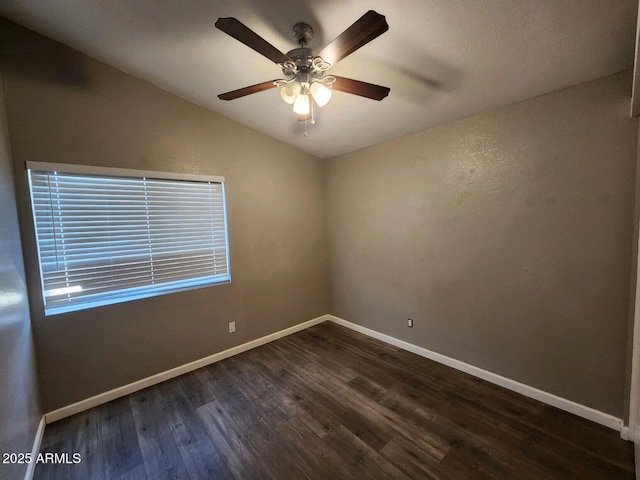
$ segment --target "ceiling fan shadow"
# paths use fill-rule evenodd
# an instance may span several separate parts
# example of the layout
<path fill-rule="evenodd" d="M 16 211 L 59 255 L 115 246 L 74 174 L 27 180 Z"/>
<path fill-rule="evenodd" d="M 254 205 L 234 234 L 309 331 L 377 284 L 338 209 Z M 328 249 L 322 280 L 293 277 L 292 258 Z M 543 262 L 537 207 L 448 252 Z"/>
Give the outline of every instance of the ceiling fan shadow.
<path fill-rule="evenodd" d="M 295 3 L 295 8 L 291 8 L 291 4 L 290 0 L 271 0 L 268 2 L 260 1 L 253 4 L 253 10 L 257 17 L 261 18 L 265 23 L 272 26 L 275 32 L 277 32 L 282 40 L 282 44 L 274 45 L 286 52 L 298 47 L 293 34 L 293 26 L 300 22 L 308 23 L 313 30 L 313 37 L 308 47 L 319 51 L 326 43 L 325 35 L 320 18 L 316 15 L 313 8 L 314 3 L 308 0 L 299 1 Z"/>
<path fill-rule="evenodd" d="M 163 44 L 188 45 L 195 41 L 214 43 L 215 37 L 221 38 L 213 26 L 218 17 L 234 17 L 261 36 L 275 47 L 285 53 L 297 47 L 293 34 L 293 26 L 299 22 L 306 22 L 312 26 L 314 33 L 311 47 L 318 49 L 323 46 L 324 35 L 320 20 L 314 13 L 311 2 L 306 0 L 297 2 L 293 9 L 290 0 L 272 0 L 268 2 L 255 0 L 232 2 L 225 0 L 190 0 L 188 9 L 182 2 L 153 2 L 153 0 L 144 0 L 153 5 L 149 15 L 141 22 L 136 23 L 136 28 L 144 30 L 145 37 L 150 45 L 161 41 Z M 122 7 L 118 4 L 111 8 L 122 9 L 123 16 L 127 14 L 126 2 Z"/>
<path fill-rule="evenodd" d="M 87 58 L 78 52 L 66 46 L 54 43 L 38 35 L 33 35 L 18 26 L 0 18 L 0 62 L 4 71 L 29 80 L 43 83 L 60 85 L 73 88 L 80 88 L 90 85 L 91 81 L 86 68 Z"/>
<path fill-rule="evenodd" d="M 345 61 L 345 75 L 357 78 L 366 75 L 367 80 L 391 87 L 390 96 L 394 96 L 417 103 L 425 103 L 437 93 L 449 93 L 455 90 L 461 85 L 464 76 L 460 70 L 422 51 L 406 52 L 400 61 L 390 61 L 364 54 L 352 57 Z"/>

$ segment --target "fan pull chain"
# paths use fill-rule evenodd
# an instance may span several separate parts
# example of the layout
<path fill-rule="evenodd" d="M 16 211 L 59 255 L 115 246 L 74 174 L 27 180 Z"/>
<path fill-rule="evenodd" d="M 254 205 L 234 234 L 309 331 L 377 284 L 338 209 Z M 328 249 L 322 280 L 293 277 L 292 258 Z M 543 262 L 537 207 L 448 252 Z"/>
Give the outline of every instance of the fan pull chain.
<path fill-rule="evenodd" d="M 313 125 L 315 125 L 314 110 L 314 102 L 311 97 L 311 95 L 310 94 L 311 114 L 311 118 L 310 123 Z"/>
<path fill-rule="evenodd" d="M 311 119 L 310 121 L 311 125 L 315 125 L 314 112 L 314 103 L 311 97 L 311 95 L 309 95 L 310 111 L 310 115 Z M 305 128 L 304 135 L 306 137 L 308 137 L 308 129 L 307 120 L 309 117 L 309 115 L 306 115 L 304 120 L 305 124 Z"/>

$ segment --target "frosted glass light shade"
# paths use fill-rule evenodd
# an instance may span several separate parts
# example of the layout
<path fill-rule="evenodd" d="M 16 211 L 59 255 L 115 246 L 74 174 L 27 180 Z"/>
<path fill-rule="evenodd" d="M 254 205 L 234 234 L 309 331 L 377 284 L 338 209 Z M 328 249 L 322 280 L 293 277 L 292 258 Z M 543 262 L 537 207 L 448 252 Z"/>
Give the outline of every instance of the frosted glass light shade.
<path fill-rule="evenodd" d="M 309 114 L 310 110 L 309 105 L 309 95 L 300 93 L 297 97 L 294 102 L 293 111 L 300 115 L 305 115 Z"/>
<path fill-rule="evenodd" d="M 330 99 L 332 94 L 331 90 L 321 83 L 315 81 L 310 88 L 313 98 L 320 107 L 326 105 Z"/>
<path fill-rule="evenodd" d="M 280 89 L 280 93 L 281 97 L 285 102 L 289 104 L 293 104 L 297 96 L 300 92 L 301 88 L 301 84 L 296 81 L 285 85 Z"/>

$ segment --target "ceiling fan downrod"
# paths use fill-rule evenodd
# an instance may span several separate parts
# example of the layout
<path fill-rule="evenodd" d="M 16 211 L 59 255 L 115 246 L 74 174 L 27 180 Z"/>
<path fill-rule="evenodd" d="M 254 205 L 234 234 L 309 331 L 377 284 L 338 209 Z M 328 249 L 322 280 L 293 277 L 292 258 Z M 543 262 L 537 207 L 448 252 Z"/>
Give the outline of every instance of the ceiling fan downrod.
<path fill-rule="evenodd" d="M 309 24 L 302 22 L 296 23 L 293 28 L 293 35 L 297 43 L 301 48 L 305 48 L 310 41 L 313 37 L 313 30 Z"/>

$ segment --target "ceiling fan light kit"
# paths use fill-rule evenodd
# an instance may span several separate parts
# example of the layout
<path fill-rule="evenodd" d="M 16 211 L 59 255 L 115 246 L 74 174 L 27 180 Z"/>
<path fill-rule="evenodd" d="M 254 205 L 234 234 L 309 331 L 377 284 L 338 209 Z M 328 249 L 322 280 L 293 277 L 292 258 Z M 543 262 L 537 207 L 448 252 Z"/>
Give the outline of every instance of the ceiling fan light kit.
<path fill-rule="evenodd" d="M 285 55 L 292 60 L 284 62 L 281 66 L 285 79 L 274 81 L 275 86 L 280 88 L 281 96 L 286 103 L 292 103 L 294 112 L 299 115 L 309 115 L 312 111 L 309 100 L 313 99 L 320 108 L 327 104 L 331 97 L 331 87 L 335 81 L 335 77 L 325 75 L 325 71 L 331 66 L 312 50 L 306 47 L 308 43 L 313 37 L 313 30 L 307 23 L 299 22 L 293 28 L 293 35 L 300 47 L 290 51 Z"/>
<path fill-rule="evenodd" d="M 293 82 L 283 86 L 280 90 L 281 97 L 285 102 L 289 104 L 293 104 L 301 90 L 301 84 L 298 82 Z"/>
<path fill-rule="evenodd" d="M 215 24 L 216 27 L 279 65 L 285 78 L 265 82 L 218 95 L 221 100 L 231 100 L 276 87 L 280 89 L 280 97 L 288 104 L 292 104 L 294 112 L 306 121 L 310 116 L 313 125 L 313 102 L 322 107 L 328 103 L 332 95 L 332 89 L 380 101 L 389 94 L 390 88 L 343 77 L 325 74 L 327 70 L 337 62 L 388 30 L 385 17 L 372 10 L 370 10 L 318 53 L 306 46 L 313 37 L 313 29 L 307 23 L 299 22 L 293 28 L 293 34 L 299 47 L 284 54 L 236 19 L 232 17 L 218 19 Z"/>
<path fill-rule="evenodd" d="M 294 112 L 300 115 L 308 115 L 310 112 L 309 96 L 308 91 L 304 85 L 301 92 L 297 97 L 294 102 L 293 107 Z"/>
<path fill-rule="evenodd" d="M 310 90 L 313 98 L 317 104 L 321 107 L 327 104 L 330 99 L 331 99 L 332 93 L 331 89 L 327 87 L 323 84 L 318 82 L 311 83 Z"/>

